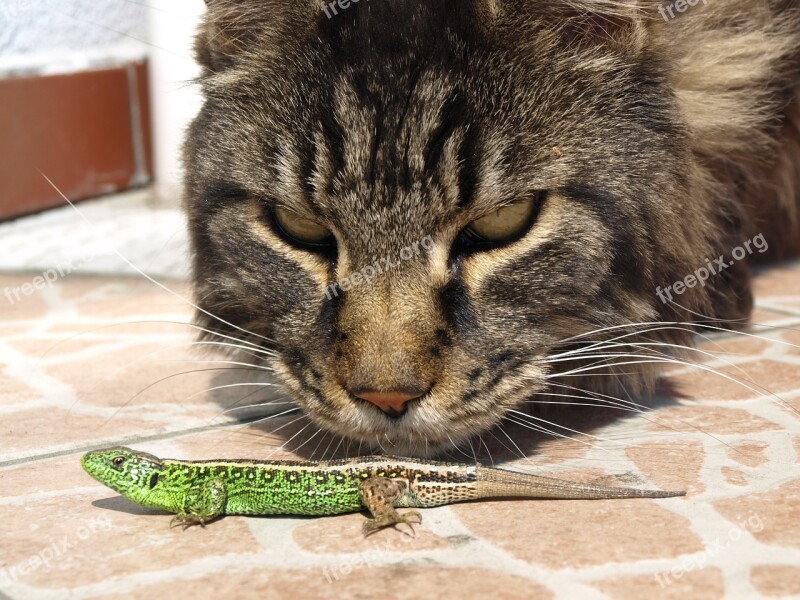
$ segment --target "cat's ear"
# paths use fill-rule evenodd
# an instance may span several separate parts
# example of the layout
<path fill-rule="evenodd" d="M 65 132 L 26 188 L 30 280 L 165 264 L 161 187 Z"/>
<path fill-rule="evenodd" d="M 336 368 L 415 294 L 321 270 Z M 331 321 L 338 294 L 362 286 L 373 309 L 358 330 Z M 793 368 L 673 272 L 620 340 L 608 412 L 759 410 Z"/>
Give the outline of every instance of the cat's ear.
<path fill-rule="evenodd" d="M 659 16 L 658 8 L 662 0 L 540 0 L 536 7 L 537 14 L 558 28 L 561 36 L 570 47 L 601 47 L 628 53 L 638 54 L 649 44 L 651 26 Z M 480 0 L 487 5 L 494 5 L 496 14 L 502 15 L 500 20 L 513 23 L 514 11 L 523 8 L 524 0 Z"/>
<path fill-rule="evenodd" d="M 564 34 L 571 43 L 580 46 L 597 46 L 632 54 L 640 54 L 648 45 L 650 37 L 649 33 L 651 25 L 658 17 L 658 10 L 661 0 L 563 0 L 552 4 L 559 5 L 556 10 L 561 13 L 561 18 L 564 25 Z"/>
<path fill-rule="evenodd" d="M 271 38 L 280 34 L 302 36 L 304 29 L 313 27 L 314 20 L 324 4 L 323 0 L 206 0 L 206 13 L 200 27 L 195 44 L 195 53 L 197 61 L 203 66 L 212 71 L 221 71 L 234 64 L 236 57 L 253 49 L 257 46 L 268 47 Z"/>

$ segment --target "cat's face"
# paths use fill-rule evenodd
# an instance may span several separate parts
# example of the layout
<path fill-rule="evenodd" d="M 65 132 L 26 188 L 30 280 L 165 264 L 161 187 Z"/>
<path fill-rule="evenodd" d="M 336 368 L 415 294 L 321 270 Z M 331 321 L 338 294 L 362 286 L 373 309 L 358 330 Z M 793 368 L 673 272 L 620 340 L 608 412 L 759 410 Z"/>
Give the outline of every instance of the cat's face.
<path fill-rule="evenodd" d="M 211 16 L 199 46 L 206 68 L 206 104 L 190 131 L 187 144 L 188 202 L 194 244 L 196 297 L 203 309 L 230 323 L 273 340 L 274 358 L 268 361 L 291 394 L 313 420 L 331 430 L 395 453 L 420 453 L 487 429 L 547 386 L 549 373 L 575 368 L 579 362 L 546 363 L 568 337 L 611 326 L 664 318 L 654 289 L 691 273 L 708 247 L 700 228 L 704 212 L 687 200 L 692 193 L 680 118 L 666 86 L 663 64 L 633 42 L 583 41 L 539 14 L 512 24 L 480 4 L 433 2 L 377 1 L 353 6 L 330 19 L 310 1 L 304 9 L 278 2 L 283 13 L 267 24 L 224 3 L 211 3 Z M 209 328 L 241 336 L 239 332 L 201 315 L 200 321 Z M 698 307 L 704 300 L 699 289 L 681 299 Z"/>

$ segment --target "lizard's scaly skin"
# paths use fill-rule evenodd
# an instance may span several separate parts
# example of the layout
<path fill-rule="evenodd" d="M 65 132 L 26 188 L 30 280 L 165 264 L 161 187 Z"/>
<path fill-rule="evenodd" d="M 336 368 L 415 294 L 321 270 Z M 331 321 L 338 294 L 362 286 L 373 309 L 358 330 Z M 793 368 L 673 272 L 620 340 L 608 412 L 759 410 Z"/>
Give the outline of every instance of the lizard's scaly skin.
<path fill-rule="evenodd" d="M 286 514 L 315 516 L 340 514 L 369 509 L 375 518 L 366 523 L 365 532 L 418 518 L 418 513 L 398 514 L 395 507 L 424 508 L 477 499 L 506 497 L 594 499 L 643 497 L 658 498 L 677 496 L 685 493 L 606 487 L 572 482 L 474 465 L 437 462 L 406 458 L 373 456 L 322 462 L 233 460 L 185 461 L 158 458 L 152 455 L 121 447 L 87 453 L 82 459 L 83 468 L 100 482 L 139 504 L 172 512 L 183 525 L 202 524 L 220 515 L 269 515 Z"/>

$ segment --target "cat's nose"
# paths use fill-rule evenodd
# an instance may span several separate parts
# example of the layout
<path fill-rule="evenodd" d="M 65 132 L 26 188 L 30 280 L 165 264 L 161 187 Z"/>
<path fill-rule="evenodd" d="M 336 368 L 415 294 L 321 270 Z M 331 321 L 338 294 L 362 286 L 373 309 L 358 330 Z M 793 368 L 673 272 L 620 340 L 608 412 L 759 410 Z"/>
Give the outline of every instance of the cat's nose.
<path fill-rule="evenodd" d="M 430 390 L 419 388 L 388 392 L 384 391 L 366 390 L 357 390 L 351 393 L 357 397 L 372 403 L 389 416 L 394 418 L 402 416 L 407 410 L 410 402 L 425 395 Z"/>

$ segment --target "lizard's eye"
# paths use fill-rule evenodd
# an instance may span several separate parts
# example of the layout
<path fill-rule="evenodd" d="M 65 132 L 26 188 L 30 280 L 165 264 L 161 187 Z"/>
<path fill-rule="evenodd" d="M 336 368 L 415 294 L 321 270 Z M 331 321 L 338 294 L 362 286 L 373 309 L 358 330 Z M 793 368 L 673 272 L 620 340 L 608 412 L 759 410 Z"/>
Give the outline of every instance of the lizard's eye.
<path fill-rule="evenodd" d="M 117 467 L 121 467 L 125 462 L 125 457 L 121 456 L 117 456 L 111 459 L 111 461 L 113 466 Z"/>

